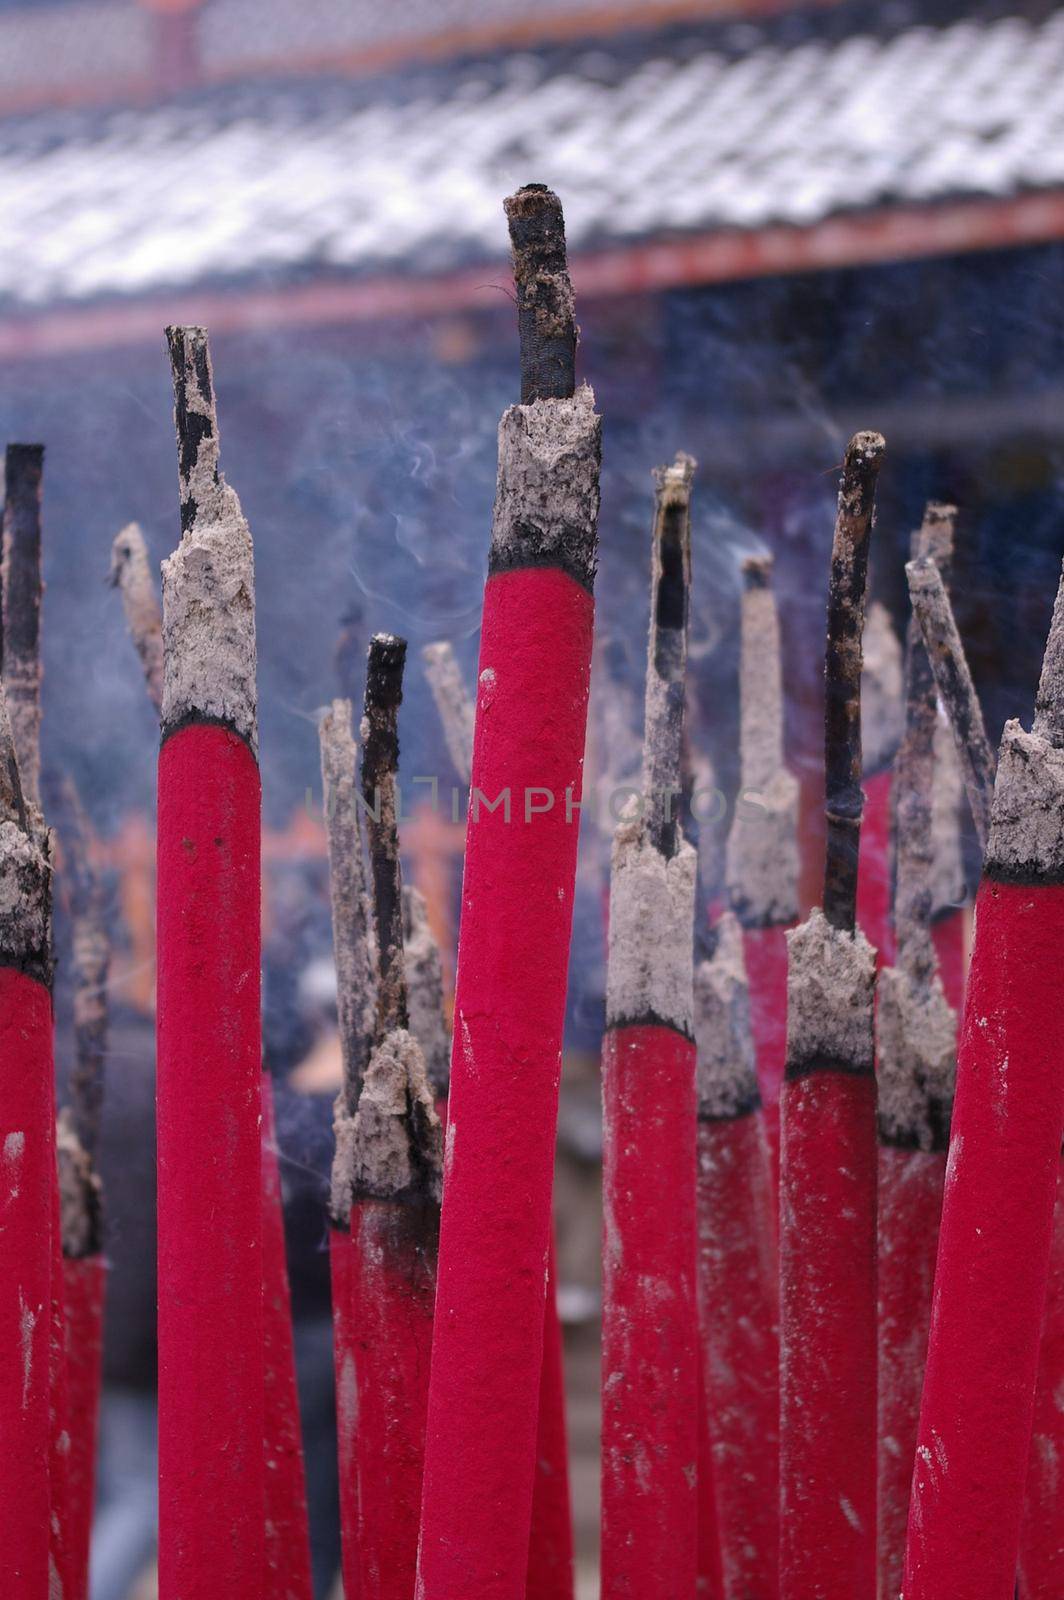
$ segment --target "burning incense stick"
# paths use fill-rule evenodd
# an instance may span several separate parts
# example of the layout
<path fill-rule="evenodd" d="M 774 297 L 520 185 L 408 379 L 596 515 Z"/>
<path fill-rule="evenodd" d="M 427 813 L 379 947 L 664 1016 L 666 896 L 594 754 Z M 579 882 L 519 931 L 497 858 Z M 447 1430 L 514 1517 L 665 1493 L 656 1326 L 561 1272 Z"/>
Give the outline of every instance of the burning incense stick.
<path fill-rule="evenodd" d="M 426 674 L 441 720 L 449 755 L 461 781 L 469 784 L 472 760 L 475 708 L 467 690 L 451 644 L 447 641 L 440 641 L 424 647 L 422 654 Z"/>
<path fill-rule="evenodd" d="M 260 970 L 260 784 L 257 760 L 256 667 L 252 539 L 237 498 L 218 470 L 218 429 L 206 332 L 198 328 L 170 328 L 167 333 L 173 370 L 181 500 L 181 543 L 163 566 L 164 676 L 158 791 L 158 1111 L 160 1600 L 206 1600 L 223 1592 L 238 1600 L 261 1596 L 264 1570 L 264 1422 Z"/>
<path fill-rule="evenodd" d="M 604 1153 L 602 1539 L 602 1597 L 694 1594 L 697 1573 L 697 1504 L 698 1400 L 695 1166 L 696 1117 L 692 958 L 696 852 L 683 838 L 675 814 L 680 782 L 690 574 L 690 494 L 694 462 L 684 455 L 658 472 L 653 547 L 642 806 L 631 806 L 617 827 L 612 850 L 606 1032 L 603 1049 Z"/>
<path fill-rule="evenodd" d="M 893 959 L 891 836 L 893 767 L 904 726 L 902 646 L 887 607 L 875 599 L 868 604 L 862 639 L 863 661 L 861 684 L 863 804 L 857 894 L 857 924 L 876 949 L 878 964 Z"/>
<path fill-rule="evenodd" d="M 905 1561 L 905 1600 L 930 1600 L 947 1592 L 958 1600 L 1010 1600 L 1014 1588 L 1064 1120 L 1064 1032 L 1058 977 L 1064 939 L 1064 591 L 1062 582 L 1047 643 L 1032 733 L 1009 721 L 1002 739 L 959 1050 L 957 1081 Z M 993 1471 L 987 1471 L 987 1449 L 993 1450 Z"/>
<path fill-rule="evenodd" d="M 541 1384 L 526 1600 L 570 1600 L 574 1584 L 572 1515 L 569 1481 L 562 1331 L 558 1315 L 553 1242 L 548 1271 Z M 444 641 L 424 647 L 422 656 L 444 730 L 451 759 L 462 783 L 470 783 L 475 715 L 473 701 L 468 694 L 451 645 Z M 429 949 L 412 918 L 406 930 L 412 1028 L 425 1050 L 430 1082 L 434 1081 L 432 1061 L 438 1047 L 425 1041 L 435 1039 L 436 981 L 416 952 Z M 422 1031 L 414 1012 L 422 992 L 431 1011 Z M 449 1043 L 445 1077 L 440 1079 L 445 1097 L 449 1086 Z M 424 970 L 424 988 L 416 981 L 418 972 Z M 446 1119 L 446 1107 L 437 1102 L 442 1121 Z"/>
<path fill-rule="evenodd" d="M 935 677 L 936 686 L 949 719 L 962 769 L 971 813 L 981 848 L 986 849 L 994 784 L 995 758 L 987 738 L 983 718 L 944 582 L 932 556 L 924 556 L 907 563 L 906 570 L 912 604 Z"/>
<path fill-rule="evenodd" d="M 1031 1446 L 1027 1476 L 1017 1592 L 1020 1600 L 1032 1600 L 1064 1592 L 1064 1524 L 1059 1488 L 1059 1464 L 1064 1446 L 1064 1182 L 1059 1177 L 1055 1204 L 1045 1320 L 1041 1338 Z"/>
<path fill-rule="evenodd" d="M 778 1263 L 775 1188 L 760 1106 L 748 984 L 743 957 L 743 932 L 735 915 L 722 916 L 714 931 L 715 949 L 694 967 L 694 1019 L 698 1067 L 698 1159 L 699 1297 L 703 1378 L 712 1425 L 716 1507 L 726 1587 L 723 1593 L 776 1596 L 778 1584 L 779 1387 L 778 1380 Z"/>
<path fill-rule="evenodd" d="M 50 1409 L 49 1356 L 51 1309 L 52 1210 L 55 1164 L 50 932 L 51 910 L 50 838 L 23 792 L 5 695 L 0 688 L 0 1051 L 5 1065 L 0 1077 L 0 1225 L 5 1243 L 0 1288 L 0 1424 L 5 1442 L 0 1454 L 0 1502 L 5 1508 L 5 1537 L 0 1543 L 0 1589 L 15 1600 L 46 1600 L 50 1593 Z"/>
<path fill-rule="evenodd" d="M 439 947 L 430 929 L 425 899 L 416 888 L 404 885 L 402 895 L 404 958 L 408 995 L 409 1027 L 421 1047 L 428 1081 L 437 1103 L 446 1103 L 449 1090 L 450 1064 L 450 1041 L 444 1009 L 442 962 Z"/>
<path fill-rule="evenodd" d="M 571 362 L 563 381 L 536 385 L 543 352 L 538 330 L 521 314 L 522 404 L 508 409 L 499 428 L 499 470 L 482 626 L 470 817 L 465 864 L 448 1146 L 447 1197 L 441 1228 L 438 1309 L 432 1359 L 419 1577 L 430 1600 L 521 1600 L 526 1582 L 540 1386 L 558 1082 L 578 835 L 572 803 L 579 802 L 590 667 L 601 429 L 590 388 L 575 390 Z M 559 247 L 544 284 L 553 308 L 543 319 L 552 352 L 573 348 L 576 334 L 564 262 L 560 208 L 550 191 L 530 185 L 507 201 L 518 282 L 528 284 L 540 258 L 536 238 L 555 233 Z M 520 809 L 511 826 L 505 793 Z"/>
<path fill-rule="evenodd" d="M 144 538 L 138 523 L 130 523 L 119 532 L 112 545 L 111 584 L 120 590 L 128 630 L 142 664 L 149 697 L 157 712 L 161 710 L 163 693 L 163 649 L 162 620 Z"/>
<path fill-rule="evenodd" d="M 39 643 L 42 590 L 41 565 L 41 500 L 44 446 L 35 444 L 14 444 L 7 446 L 3 530 L 2 584 L 3 601 L 2 644 L 3 673 L 15 752 L 19 764 L 23 791 L 30 802 L 39 803 L 40 658 Z"/>
<path fill-rule="evenodd" d="M 876 1146 L 873 1029 L 874 953 L 855 925 L 861 810 L 861 642 L 875 487 L 885 447 L 881 435 L 859 432 L 846 450 L 833 544 L 828 603 L 825 730 L 827 839 L 823 907 L 789 935 L 788 1056 L 781 1106 L 781 1600 L 869 1600 L 875 1589 L 876 1422 Z"/>
<path fill-rule="evenodd" d="M 783 698 L 778 611 L 772 589 L 772 558 L 758 557 L 744 562 L 741 620 L 740 702 L 741 794 L 728 840 L 726 874 L 730 902 L 743 926 L 760 1090 L 774 1147 L 778 1148 L 778 1099 L 784 1069 L 787 959 L 784 929 L 796 919 L 798 907 L 798 784 L 783 762 Z"/>
<path fill-rule="evenodd" d="M 933 798 L 938 695 L 915 616 L 908 627 L 905 676 L 906 729 L 897 759 L 895 793 L 897 883 L 895 894 L 896 964 L 879 972 L 876 1023 L 879 1118 L 879 1460 L 878 1519 L 880 1595 L 900 1594 L 910 1492 L 931 1301 L 956 1057 L 956 1016 L 944 997 L 932 934 L 932 882 L 934 869 Z M 929 553 L 945 565 L 951 558 L 955 509 L 931 503 L 913 540 L 914 557 Z"/>
<path fill-rule="evenodd" d="M 398 718 L 406 643 L 390 635 L 375 635 L 370 645 L 363 724 L 362 791 L 366 806 L 377 942 L 377 998 L 373 1043 L 353 1116 L 338 1108 L 333 1188 L 335 1220 L 350 1232 L 333 1231 L 333 1252 L 351 1257 L 334 1271 L 334 1286 L 349 1296 L 339 1324 L 352 1345 L 338 1352 L 342 1427 L 353 1423 L 344 1403 L 350 1391 L 359 1397 L 354 1456 L 357 1478 L 357 1522 L 345 1528 L 345 1550 L 357 1549 L 357 1571 L 351 1571 L 361 1600 L 409 1600 L 414 1584 L 434 1298 L 442 1151 L 441 1132 L 420 1046 L 409 1029 L 402 921 L 402 892 L 397 823 Z"/>

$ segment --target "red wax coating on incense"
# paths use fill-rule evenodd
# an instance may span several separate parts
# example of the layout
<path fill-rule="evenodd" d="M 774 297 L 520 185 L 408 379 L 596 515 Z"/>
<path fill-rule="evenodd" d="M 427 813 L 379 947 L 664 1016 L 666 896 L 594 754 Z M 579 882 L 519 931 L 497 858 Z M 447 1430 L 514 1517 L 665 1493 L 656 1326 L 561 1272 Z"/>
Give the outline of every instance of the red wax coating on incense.
<path fill-rule="evenodd" d="M 865 802 L 861 820 L 857 896 L 857 923 L 877 954 L 877 967 L 894 963 L 895 951 L 892 908 L 891 861 L 891 802 L 892 772 L 889 768 L 863 780 Z"/>
<path fill-rule="evenodd" d="M 525 1600 L 572 1600 L 574 1589 L 574 1554 L 567 1440 L 562 1332 L 557 1309 L 555 1252 L 552 1241 L 549 1259 L 544 1328 L 544 1344 L 536 1450 L 536 1464 Z"/>
<path fill-rule="evenodd" d="M 580 799 L 593 621 L 593 598 L 572 577 L 547 566 L 503 572 L 489 578 L 485 591 L 472 782 L 492 802 L 509 786 L 513 819 L 484 807 L 468 825 L 455 1008 L 455 1035 L 425 1466 L 420 1574 L 425 1600 L 522 1600 L 527 1572 L 539 1400 L 558 1088 L 580 812 L 566 818 L 566 791 Z M 524 821 L 525 786 L 551 791 L 553 808 Z"/>
<path fill-rule="evenodd" d="M 245 741 L 223 726 L 195 722 L 166 738 L 160 753 L 158 793 L 158 1111 L 160 1600 L 261 1600 L 264 1568 L 264 1416 L 261 1111 L 260 954 L 260 785 L 257 764 Z"/>
<path fill-rule="evenodd" d="M 107 1267 L 103 1255 L 93 1254 L 83 1258 L 63 1258 L 66 1343 L 69 1450 L 67 1465 L 67 1540 L 72 1591 L 67 1600 L 84 1600 L 88 1593 L 89 1555 L 95 1493 L 95 1473 L 102 1364 L 103 1329 Z"/>
<path fill-rule="evenodd" d="M 872 1075 L 819 1070 L 786 1082 L 782 1092 L 781 1199 L 781 1343 L 788 1354 L 781 1371 L 781 1406 L 786 1425 L 781 1432 L 781 1596 L 786 1600 L 865 1600 L 876 1592 L 876 1174 L 875 1083 Z"/>
<path fill-rule="evenodd" d="M 360 1576 L 358 1534 L 359 1511 L 357 1443 L 359 1418 L 355 1349 L 357 1330 L 354 1318 L 353 1272 L 354 1254 L 350 1234 L 346 1229 L 334 1225 L 329 1228 L 334 1370 L 336 1396 L 342 1575 L 345 1600 L 362 1600 Z"/>
<path fill-rule="evenodd" d="M 698 1388 L 699 1420 L 698 1449 L 698 1538 L 696 1591 L 700 1600 L 726 1600 L 722 1551 L 722 1540 L 714 1466 L 714 1441 L 705 1384 L 705 1360 L 699 1363 Z"/>
<path fill-rule="evenodd" d="M 749 987 L 751 1024 L 754 1040 L 757 1077 L 763 1108 L 764 1124 L 772 1154 L 774 1170 L 778 1178 L 779 1124 L 779 1101 L 786 1060 L 787 979 L 788 966 L 786 927 L 779 925 L 743 930 L 743 951 Z"/>
<path fill-rule="evenodd" d="M 774 1187 L 765 1132 L 758 1112 L 721 1120 L 698 1120 L 698 1288 L 703 1380 L 712 1432 L 716 1502 L 727 1594 L 773 1597 L 778 1593 L 779 1529 L 778 1230 Z"/>
<path fill-rule="evenodd" d="M 44 985 L 11 967 L 0 967 L 0 1220 L 4 1244 L 0 1296 L 0 1500 L 3 1511 L 3 1536 L 0 1540 L 0 1591 L 7 1600 L 47 1600 L 49 1592 L 50 1309 L 51 1305 L 52 1189 L 55 1160 L 53 1101 L 53 1037 L 51 996 Z"/>
<path fill-rule="evenodd" d="M 1042 1333 L 1020 1555 L 1019 1600 L 1038 1600 L 1064 1594 L 1064 1501 L 1061 1494 L 1061 1465 L 1064 1461 L 1064 1180 L 1063 1170 L 1057 1186 L 1046 1310 Z"/>
<path fill-rule="evenodd" d="M 296 1372 L 272 1086 L 268 1072 L 262 1078 L 263 1145 L 262 1150 L 263 1209 L 262 1232 L 265 1408 L 265 1571 L 264 1600 L 312 1600 L 313 1593 L 305 1477 Z"/>
<path fill-rule="evenodd" d="M 69 1541 L 69 1406 L 66 1345 L 65 1279 L 62 1253 L 58 1169 L 53 1139 L 51 1195 L 52 1231 L 51 1262 L 49 1363 L 50 1431 L 49 1462 L 50 1496 L 50 1558 L 60 1594 L 65 1597 L 73 1588 L 74 1578 Z M 54 1128 L 56 1112 L 53 1081 L 52 1122 Z"/>
<path fill-rule="evenodd" d="M 610 1028 L 604 1039 L 604 1237 L 602 1431 L 602 1600 L 686 1600 L 695 1593 L 697 1569 L 697 1492 L 699 1375 L 696 1282 L 695 1120 L 695 1045 L 675 1030 L 654 1024 Z"/>
<path fill-rule="evenodd" d="M 879 1426 L 878 1493 L 879 1589 L 881 1600 L 896 1600 L 901 1590 L 913 1463 L 930 1321 L 932 1293 L 946 1162 L 945 1151 L 908 1150 L 885 1145 L 879 1149 L 879 1249 L 878 1272 L 879 1316 Z"/>
<path fill-rule="evenodd" d="M 350 1297 L 342 1324 L 350 1341 L 344 1368 L 340 1418 L 353 1455 L 358 1487 L 355 1522 L 347 1524 L 348 1543 L 356 1544 L 358 1572 L 355 1594 L 362 1600 L 409 1600 L 414 1592 L 436 1274 L 436 1204 L 355 1198 L 351 1213 L 351 1233 L 345 1237 L 333 1230 L 333 1254 L 346 1243 L 349 1259 L 339 1270 Z"/>
<path fill-rule="evenodd" d="M 1064 1010 L 1060 1003 L 1059 955 L 1064 943 L 1064 886 L 1024 886 L 984 880 L 977 899 L 975 939 L 959 1049 L 957 1083 L 906 1554 L 905 1600 L 1012 1600 L 1048 1277 L 1064 1108 Z"/>

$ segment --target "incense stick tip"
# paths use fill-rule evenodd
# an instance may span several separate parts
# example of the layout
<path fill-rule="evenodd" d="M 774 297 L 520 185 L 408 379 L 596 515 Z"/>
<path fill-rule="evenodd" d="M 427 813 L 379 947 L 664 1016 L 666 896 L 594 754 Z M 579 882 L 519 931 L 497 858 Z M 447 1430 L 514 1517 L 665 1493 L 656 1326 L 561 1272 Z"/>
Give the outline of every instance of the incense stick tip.
<path fill-rule="evenodd" d="M 181 327 L 169 326 L 166 330 L 172 373 L 175 401 L 174 418 L 178 444 L 179 472 L 182 490 L 182 531 L 188 531 L 198 512 L 195 492 L 202 495 L 210 485 L 219 482 L 218 462 L 219 444 L 212 366 L 206 329 L 198 326 Z"/>
<path fill-rule="evenodd" d="M 697 1078 L 699 1117 L 705 1120 L 729 1119 L 752 1112 L 760 1105 L 751 1020 L 749 988 L 740 923 L 732 913 L 724 913 L 713 929 L 716 941 L 714 952 L 697 963 L 694 972 L 694 1028 L 697 1051 Z"/>
<path fill-rule="evenodd" d="M 694 476 L 697 469 L 697 462 L 694 457 L 682 451 L 678 451 L 672 463 L 651 469 L 658 497 L 663 507 L 672 505 L 685 507 L 689 504 Z"/>
<path fill-rule="evenodd" d="M 771 589 L 774 573 L 774 557 L 770 554 L 746 556 L 742 561 L 740 568 L 744 588 L 747 592 Z"/>
<path fill-rule="evenodd" d="M 406 640 L 398 636 L 381 633 L 373 636 L 370 642 L 367 661 L 366 708 L 372 707 L 381 712 L 395 712 L 401 703 L 407 644 Z"/>
<path fill-rule="evenodd" d="M 543 184 L 527 184 L 504 201 L 512 247 L 521 359 L 521 401 L 526 404 L 542 399 L 571 397 L 575 387 L 575 354 L 578 334 L 573 296 L 567 263 L 564 218 L 558 196 Z"/>
<path fill-rule="evenodd" d="M 805 922 L 787 932 L 788 960 L 787 1005 L 787 1073 L 795 1077 L 820 1069 L 871 1073 L 874 1067 L 873 1002 L 876 972 L 875 952 L 859 929 L 852 933 L 832 925 L 822 910 L 816 907 Z"/>
<path fill-rule="evenodd" d="M 7 495 L 39 486 L 43 475 L 43 460 L 46 446 L 42 443 L 32 443 L 12 442 L 7 444 L 5 454 L 5 490 Z"/>

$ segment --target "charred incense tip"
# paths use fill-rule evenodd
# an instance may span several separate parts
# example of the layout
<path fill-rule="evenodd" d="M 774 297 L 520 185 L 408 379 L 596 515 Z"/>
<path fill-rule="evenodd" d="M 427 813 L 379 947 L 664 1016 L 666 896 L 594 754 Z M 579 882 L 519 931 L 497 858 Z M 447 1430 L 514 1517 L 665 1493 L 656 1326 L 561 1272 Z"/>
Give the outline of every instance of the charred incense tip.
<path fill-rule="evenodd" d="M 913 609 L 941 699 L 948 716 L 962 769 L 973 823 L 982 848 L 986 848 L 994 785 L 995 759 L 987 737 L 982 714 L 946 588 L 935 562 L 926 556 L 908 563 L 905 568 Z"/>
<path fill-rule="evenodd" d="M 167 334 L 173 368 L 181 498 L 182 542 L 162 566 L 164 668 L 162 722 L 164 738 L 188 722 L 211 721 L 227 724 L 257 751 L 257 725 L 254 560 L 250 531 L 236 495 L 218 470 L 218 433 L 206 332 L 200 328 L 169 328 Z"/>
<path fill-rule="evenodd" d="M 824 895 L 824 914 L 832 927 L 851 932 L 855 922 L 858 854 L 863 797 L 861 789 L 861 702 L 862 644 L 870 538 L 873 522 L 875 489 L 885 450 L 883 436 L 872 431 L 855 434 L 845 454 L 833 541 L 828 600 L 825 715 L 826 843 Z"/>
<path fill-rule="evenodd" d="M 13 823 L 24 832 L 29 832 L 29 821 L 7 705 L 6 691 L 0 681 L 0 822 Z"/>
<path fill-rule="evenodd" d="M 175 399 L 174 417 L 178 444 L 179 471 L 182 493 L 182 531 L 186 532 L 196 518 L 195 487 L 205 480 L 217 484 L 219 446 L 217 417 L 207 331 L 204 327 L 171 327 L 166 332 L 172 371 Z"/>
<path fill-rule="evenodd" d="M 408 1005 L 403 948 L 402 885 L 398 832 L 397 774 L 399 757 L 398 720 L 407 645 L 406 640 L 390 634 L 376 634 L 369 645 L 362 737 L 362 792 L 368 811 L 369 848 L 378 949 L 378 979 L 376 1034 L 378 1041 L 389 1031 L 407 1028 Z"/>
<path fill-rule="evenodd" d="M 517 293 L 521 372 L 521 404 L 531 404 L 539 400 L 572 398 L 575 388 L 575 357 L 578 334 L 572 288 L 568 271 L 563 213 L 558 196 L 542 184 L 527 184 L 504 202 L 512 246 L 515 285 Z"/>
<path fill-rule="evenodd" d="M 461 781 L 468 785 L 471 775 L 475 710 L 450 641 L 440 641 L 426 646 L 421 650 L 425 672 L 440 717 L 449 754 Z"/>
<path fill-rule="evenodd" d="M 338 1115 L 335 1122 L 336 1148 L 332 1174 L 331 1210 L 336 1222 L 348 1224 L 353 1201 L 364 1198 L 410 1201 L 429 1199 L 439 1201 L 442 1189 L 442 1133 L 419 1044 L 407 1030 L 398 1027 L 387 1032 L 375 1046 L 368 1063 L 355 1115 Z"/>
<path fill-rule="evenodd" d="M 340 1107 L 349 1114 L 354 1114 L 372 1042 L 375 1002 L 371 932 L 364 873 L 360 819 L 356 793 L 357 754 L 352 731 L 352 709 L 350 701 L 336 700 L 322 718 L 319 731 L 329 865 L 335 966 L 337 975 L 337 1002 L 343 1073 Z"/>
<path fill-rule="evenodd" d="M 958 508 L 954 505 L 930 500 L 926 505 L 922 525 L 913 535 L 911 553 L 913 559 L 928 558 L 934 561 L 946 580 L 954 556 L 955 537 Z"/>
<path fill-rule="evenodd" d="M 733 1120 L 756 1110 L 760 1104 L 751 1021 L 749 987 L 744 959 L 742 930 L 736 916 L 725 912 L 714 929 L 717 944 L 711 955 L 697 963 L 694 973 L 694 1028 L 697 1051 L 697 1083 L 700 1120 Z"/>
<path fill-rule="evenodd" d="M 44 446 L 39 444 L 11 444 L 6 450 L 2 566 L 2 618 L 0 622 L 0 653 L 10 719 L 23 787 L 30 803 L 38 803 L 40 759 L 40 619 L 43 588 L 41 568 L 41 507 Z"/>
<path fill-rule="evenodd" d="M 398 712 L 401 702 L 407 643 L 405 639 L 390 634 L 375 634 L 371 640 L 368 652 L 364 712 L 363 788 L 368 801 L 372 798 L 370 791 L 385 773 L 395 774 L 398 764 Z"/>
<path fill-rule="evenodd" d="M 645 704 L 643 785 L 648 804 L 647 835 L 664 855 L 674 854 L 678 836 L 677 802 L 682 790 L 682 767 L 689 600 L 691 576 L 690 497 L 696 462 L 681 451 L 671 465 L 655 469 L 656 498 L 651 565 L 651 610 Z"/>
<path fill-rule="evenodd" d="M 35 807 L 25 805 L 17 759 L 3 691 L 0 686 L 0 965 L 17 967 L 47 986 L 51 981 L 51 837 Z"/>
<path fill-rule="evenodd" d="M 749 558 L 743 565 L 744 590 L 741 603 L 740 710 L 741 788 L 726 845 L 726 885 L 731 906 L 746 927 L 787 924 L 798 911 L 798 783 L 783 763 L 783 697 L 779 617 L 772 585 L 773 560 L 769 555 Z"/>
<path fill-rule="evenodd" d="M 130 523 L 117 534 L 112 546 L 110 581 L 120 592 L 128 630 L 142 665 L 149 697 L 157 712 L 161 711 L 163 688 L 163 657 L 162 618 L 143 534 L 138 524 Z"/>

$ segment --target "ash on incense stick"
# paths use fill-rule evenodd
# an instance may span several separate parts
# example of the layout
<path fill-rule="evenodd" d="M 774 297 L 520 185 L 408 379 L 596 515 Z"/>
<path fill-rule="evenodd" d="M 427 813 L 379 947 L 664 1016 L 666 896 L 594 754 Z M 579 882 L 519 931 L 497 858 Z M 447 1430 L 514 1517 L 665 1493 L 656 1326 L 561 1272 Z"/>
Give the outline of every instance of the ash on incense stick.
<path fill-rule="evenodd" d="M 547 398 L 563 399 L 573 395 L 575 358 L 578 334 L 572 289 L 568 269 L 562 208 L 557 196 L 544 185 L 529 183 L 504 202 L 512 244 L 520 342 L 522 353 L 522 405 Z"/>
<path fill-rule="evenodd" d="M 59 1179 L 60 1223 L 63 1256 L 69 1260 L 80 1260 L 98 1253 L 101 1247 L 102 1201 L 101 1185 L 92 1161 L 79 1136 L 71 1109 L 65 1106 L 59 1113 L 57 1121 L 57 1154 Z"/>
<path fill-rule="evenodd" d="M 350 701 L 337 699 L 323 718 L 319 732 L 329 859 L 335 965 L 337 969 L 338 1022 L 342 1056 L 341 1110 L 350 1117 L 355 1114 L 372 1041 L 376 1002 L 374 974 L 375 944 L 371 929 L 364 870 L 362 832 L 356 793 L 357 748 L 351 731 L 352 709 Z"/>
<path fill-rule="evenodd" d="M 137 523 L 130 523 L 117 534 L 112 546 L 110 581 L 120 592 L 128 631 L 141 661 L 150 700 L 157 711 L 161 710 L 163 691 L 163 647 L 162 618 L 143 533 Z"/>
<path fill-rule="evenodd" d="M 805 923 L 787 933 L 789 958 L 787 1078 L 801 1077 L 806 1070 L 833 1070 L 872 1073 L 874 1062 L 872 1031 L 872 1000 L 875 983 L 875 952 L 859 930 L 850 931 L 832 926 L 819 908 L 814 909 Z"/>
<path fill-rule="evenodd" d="M 772 557 L 755 557 L 743 563 L 740 681 L 741 729 L 741 797 L 727 841 L 726 880 L 731 905 L 746 927 L 788 923 L 797 915 L 798 855 L 798 783 L 783 763 L 783 696 L 778 613 L 772 589 Z"/>
<path fill-rule="evenodd" d="M 398 753 L 397 723 L 407 643 L 391 635 L 375 635 L 370 645 L 362 733 L 362 788 L 368 811 L 369 845 L 377 942 L 377 996 L 373 1043 L 365 1067 L 354 1115 L 337 1112 L 332 1201 L 334 1217 L 344 1222 L 358 1198 L 440 1200 L 442 1188 L 442 1135 L 421 1047 L 410 1030 L 403 941 L 402 892 L 397 823 L 396 784 Z"/>
<path fill-rule="evenodd" d="M 440 641 L 425 646 L 422 651 L 425 671 L 441 721 L 449 755 L 461 781 L 466 784 L 470 781 L 475 711 L 475 707 L 468 693 L 450 641 Z"/>
<path fill-rule="evenodd" d="M 880 600 L 873 600 L 868 605 L 862 640 L 861 714 L 862 718 L 862 770 L 865 777 L 883 770 L 892 763 L 900 744 L 904 729 L 903 660 L 902 649 L 888 609 Z"/>
<path fill-rule="evenodd" d="M 52 855 L 51 837 L 35 807 L 30 806 L 25 798 L 4 687 L 0 687 L 0 961 L 49 986 L 52 978 L 51 931 Z"/>
<path fill-rule="evenodd" d="M 713 931 L 715 949 L 697 963 L 694 970 L 694 1028 L 697 1047 L 697 1076 L 699 1117 L 704 1120 L 731 1119 L 755 1111 L 760 1103 L 750 1011 L 750 997 L 743 952 L 742 928 L 736 915 L 729 912 L 720 918 Z"/>
<path fill-rule="evenodd" d="M 934 769 L 932 803 L 932 830 L 934 849 L 931 885 L 932 914 L 936 915 L 957 908 L 963 903 L 968 887 L 963 851 L 962 807 L 966 804 L 963 777 L 951 730 L 943 712 L 938 710 L 934 740 Z"/>
<path fill-rule="evenodd" d="M 405 973 L 408 991 L 409 1029 L 421 1046 L 429 1085 L 437 1101 L 447 1099 L 450 1073 L 450 1041 L 444 1010 L 443 972 L 439 947 L 430 927 L 424 896 L 415 887 L 404 885 L 402 894 Z"/>
<path fill-rule="evenodd" d="M 231 725 L 257 753 L 257 705 L 253 551 L 250 531 L 235 492 L 229 487 L 219 469 L 219 440 L 206 329 L 173 327 L 166 330 L 174 376 L 181 499 L 181 543 L 162 565 L 164 670 L 162 720 L 165 732 L 172 732 L 191 718 L 215 720 Z"/>
<path fill-rule="evenodd" d="M 35 804 L 39 801 L 40 745 L 40 615 L 43 588 L 41 574 L 41 501 L 44 446 L 37 444 L 11 444 L 6 450 L 2 569 L 2 625 L 0 629 L 0 652 L 10 723 L 25 796 Z"/>

